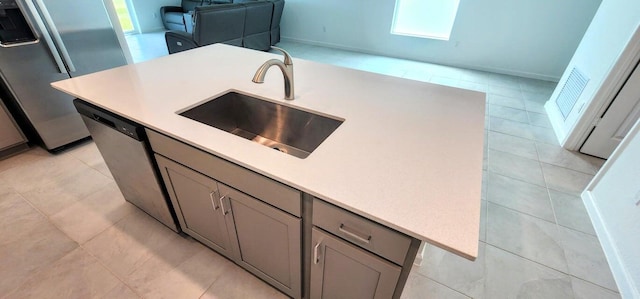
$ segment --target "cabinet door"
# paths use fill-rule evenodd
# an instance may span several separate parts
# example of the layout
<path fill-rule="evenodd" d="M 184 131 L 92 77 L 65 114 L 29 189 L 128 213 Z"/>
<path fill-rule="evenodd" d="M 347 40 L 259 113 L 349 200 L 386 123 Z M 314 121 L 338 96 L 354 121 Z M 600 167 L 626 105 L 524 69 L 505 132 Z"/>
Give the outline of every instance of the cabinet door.
<path fill-rule="evenodd" d="M 314 227 L 312 231 L 311 293 L 311 298 L 381 298 L 392 298 L 401 271 L 400 267 L 322 231 Z"/>
<path fill-rule="evenodd" d="M 240 264 L 259 277 L 268 282 L 290 296 L 297 298 L 301 298 L 301 219 L 284 212 L 232 188 L 218 183 L 220 193 L 225 197 L 223 209 L 228 210 L 227 217 L 232 216 L 240 251 Z"/>
<path fill-rule="evenodd" d="M 233 259 L 237 258 L 237 245 L 236 240 L 231 233 L 222 211 L 222 205 L 217 186 L 217 182 L 210 178 L 156 154 L 156 159 L 160 168 L 164 182 L 168 191 L 183 231 L 222 254 Z"/>

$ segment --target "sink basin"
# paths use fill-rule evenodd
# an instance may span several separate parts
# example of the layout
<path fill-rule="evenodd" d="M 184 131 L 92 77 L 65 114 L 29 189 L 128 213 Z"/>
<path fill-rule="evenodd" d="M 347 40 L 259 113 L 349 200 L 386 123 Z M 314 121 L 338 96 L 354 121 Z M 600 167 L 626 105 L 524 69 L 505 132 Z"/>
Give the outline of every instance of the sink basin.
<path fill-rule="evenodd" d="M 318 114 L 267 101 L 237 92 L 231 91 L 180 113 L 180 115 L 269 147 L 302 159 L 308 156 L 333 132 L 342 124 L 343 120 L 333 117 Z"/>

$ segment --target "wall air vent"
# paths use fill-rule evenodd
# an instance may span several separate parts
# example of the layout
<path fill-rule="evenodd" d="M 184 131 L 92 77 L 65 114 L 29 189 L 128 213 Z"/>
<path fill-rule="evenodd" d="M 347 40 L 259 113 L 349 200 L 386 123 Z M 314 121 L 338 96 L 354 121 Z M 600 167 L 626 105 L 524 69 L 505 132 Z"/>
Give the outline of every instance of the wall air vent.
<path fill-rule="evenodd" d="M 583 91 L 589 79 L 576 68 L 574 67 L 564 85 L 558 95 L 556 99 L 556 103 L 565 120 L 573 108 L 578 99 L 580 95 Z"/>

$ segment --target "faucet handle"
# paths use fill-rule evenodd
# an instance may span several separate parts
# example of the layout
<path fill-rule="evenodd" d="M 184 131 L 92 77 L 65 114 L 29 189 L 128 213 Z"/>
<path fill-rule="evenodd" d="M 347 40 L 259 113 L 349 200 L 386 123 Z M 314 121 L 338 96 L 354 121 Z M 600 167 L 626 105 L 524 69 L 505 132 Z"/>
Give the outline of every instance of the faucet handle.
<path fill-rule="evenodd" d="M 279 51 L 283 53 L 284 55 L 284 64 L 287 65 L 291 65 L 293 64 L 292 61 L 290 54 L 288 52 L 281 48 L 273 46 L 271 46 L 271 48 Z"/>

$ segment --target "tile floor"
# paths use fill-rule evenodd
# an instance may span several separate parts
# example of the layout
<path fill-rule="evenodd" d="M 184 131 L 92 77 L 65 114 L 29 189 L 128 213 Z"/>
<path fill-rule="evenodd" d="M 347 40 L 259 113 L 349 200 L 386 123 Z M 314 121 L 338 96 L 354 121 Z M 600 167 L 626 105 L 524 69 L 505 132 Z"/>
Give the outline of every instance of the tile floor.
<path fill-rule="evenodd" d="M 579 194 L 602 164 L 602 160 L 567 151 L 558 146 L 542 106 L 553 90 L 554 83 L 330 49 L 282 41 L 281 46 L 297 57 L 412 79 L 487 92 L 487 114 L 479 258 L 472 262 L 427 244 L 422 265 L 413 268 L 402 298 L 619 298 L 614 280 Z M 0 162 L 0 298 L 283 298 L 282 294 L 192 239 L 179 236 L 123 200 L 94 144 L 89 142 L 54 156 L 38 148 Z M 163 50 L 148 50 L 136 45 L 138 61 L 152 58 Z M 158 43 L 157 36 L 149 39 Z"/>
<path fill-rule="evenodd" d="M 164 35 L 166 31 L 157 31 L 159 32 L 154 32 L 142 34 L 130 34 L 125 36 L 130 52 L 135 63 L 141 62 L 168 55 L 168 51 L 166 45 Z"/>

